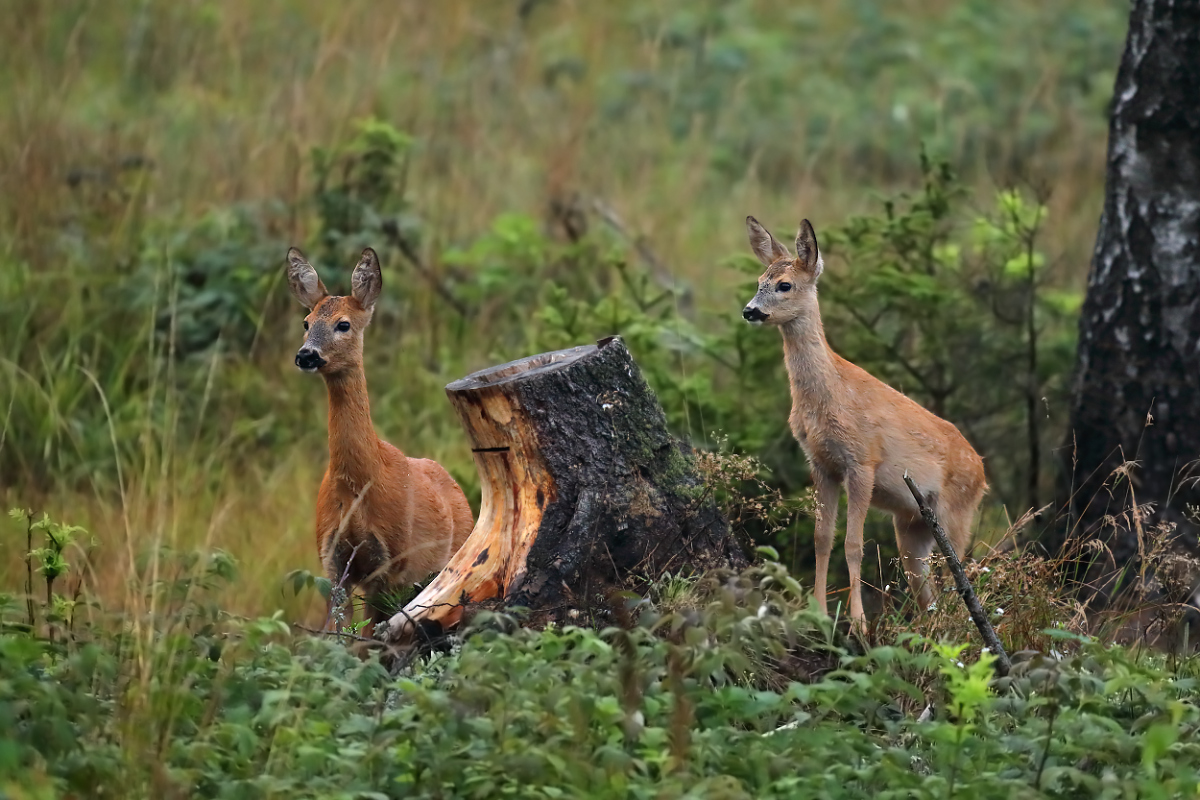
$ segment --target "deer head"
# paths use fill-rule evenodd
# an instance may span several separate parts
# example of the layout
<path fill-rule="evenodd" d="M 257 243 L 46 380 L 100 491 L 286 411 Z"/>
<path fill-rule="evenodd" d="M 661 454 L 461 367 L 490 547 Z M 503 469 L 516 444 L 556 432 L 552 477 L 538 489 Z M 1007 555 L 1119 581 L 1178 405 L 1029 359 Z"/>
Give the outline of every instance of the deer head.
<path fill-rule="evenodd" d="M 363 333 L 371 319 L 374 305 L 382 289 L 382 276 L 377 254 L 370 247 L 364 250 L 352 274 L 350 296 L 330 296 L 314 268 L 299 249 L 291 248 L 288 253 L 288 282 L 292 295 L 311 312 L 304 319 L 305 339 L 295 358 L 296 365 L 304 372 L 318 372 L 326 376 L 332 376 L 362 364 Z"/>
<path fill-rule="evenodd" d="M 743 317 L 752 324 L 780 325 L 799 318 L 806 318 L 817 311 L 816 283 L 823 270 L 823 264 L 814 230 L 808 220 L 802 220 L 795 242 L 796 252 L 795 257 L 780 243 L 753 216 L 746 219 L 751 249 L 767 269 L 759 279 L 757 293 L 743 310 Z"/>

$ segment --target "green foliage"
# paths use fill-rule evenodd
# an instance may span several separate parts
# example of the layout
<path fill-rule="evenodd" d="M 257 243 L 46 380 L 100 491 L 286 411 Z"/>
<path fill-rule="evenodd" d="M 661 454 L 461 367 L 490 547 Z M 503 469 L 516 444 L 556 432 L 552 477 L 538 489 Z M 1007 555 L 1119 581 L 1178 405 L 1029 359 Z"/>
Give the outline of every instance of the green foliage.
<path fill-rule="evenodd" d="M 146 455 L 138 446 L 153 438 L 173 447 L 180 442 L 274 433 L 252 406 L 261 393 L 251 391 L 253 373 L 246 373 L 247 386 L 230 386 L 213 380 L 224 358 L 241 359 L 253 351 L 268 316 L 272 288 L 280 284 L 281 272 L 262 268 L 280 260 L 287 244 L 273 232 L 279 204 L 241 205 L 211 211 L 187 226 L 162 223 L 134 225 L 118 257 L 108 252 L 111 243 L 99 238 L 64 246 L 61 255 L 73 279 L 64 282 L 30 279 L 16 282 L 1 301 L 25 308 L 21 315 L 0 314 L 0 327 L 15 343 L 9 358 L 0 359 L 8 417 L 0 455 L 0 470 L 21 475 L 32 485 L 72 485 L 85 481 L 111 486 L 117 482 L 112 465 L 142 461 Z M 250 411 L 233 422 L 225 415 L 211 413 L 215 402 L 230 407 Z"/>
<path fill-rule="evenodd" d="M 26 570 L 25 593 L 27 597 L 25 630 L 34 630 L 37 623 L 35 611 L 33 577 L 35 572 L 43 578 L 45 589 L 41 615 L 47 625 L 48 635 L 53 638 L 56 625 L 72 625 L 82 583 L 78 579 L 73 597 L 55 592 L 55 581 L 66 576 L 71 567 L 67 556 L 72 549 L 85 559 L 94 543 L 84 528 L 54 521 L 45 512 L 38 520 L 30 509 L 11 508 L 7 516 L 24 527 L 26 545 L 25 562 Z M 33 546 L 40 537 L 43 546 Z M 86 543 L 79 543 L 82 537 Z"/>
<path fill-rule="evenodd" d="M 328 577 L 314 575 L 311 571 L 304 569 L 299 569 L 289 572 L 285 577 L 285 583 L 290 584 L 293 594 L 299 595 L 303 589 L 314 589 L 324 598 L 328 598 L 332 589 L 332 583 Z"/>
<path fill-rule="evenodd" d="M 0 632 L 0 789 L 12 796 L 188 796 L 234 798 L 286 794 L 297 797 L 710 797 L 1015 797 L 1187 796 L 1200 780 L 1200 749 L 1192 734 L 1200 722 L 1194 664 L 1171 670 L 1163 660 L 1076 638 L 1067 656 L 1022 655 L 1009 678 L 992 679 L 990 658 L 963 665 L 961 645 L 935 645 L 908 634 L 895 644 L 855 653 L 837 645 L 829 620 L 817 614 L 800 586 L 781 566 L 768 562 L 741 575 L 711 576 L 699 587 L 667 582 L 700 603 L 676 610 L 634 599 L 627 608 L 628 628 L 524 630 L 502 614 L 479 614 L 460 648 L 412 663 L 392 678 L 373 657 L 361 661 L 335 641 L 295 635 L 278 616 L 243 620 L 216 612 L 203 598 L 218 584 L 190 585 L 193 613 L 149 617 L 140 636 L 101 624 L 78 628 L 69 639 L 52 642 L 29 632 Z M 20 611 L 7 600 L 0 604 L 0 631 Z M 199 571 L 221 581 L 223 566 Z"/>
<path fill-rule="evenodd" d="M 65 553 L 68 547 L 75 542 L 77 535 L 88 533 L 81 527 L 62 524 L 52 521 L 47 514 L 43 513 L 42 518 L 31 524 L 30 529 L 44 533 L 46 546 L 34 549 L 29 554 L 38 562 L 37 571 L 50 583 L 65 573 L 69 566 L 66 560 Z M 22 509 L 10 509 L 9 517 L 19 520 L 29 515 Z"/>
<path fill-rule="evenodd" d="M 968 722 L 980 712 L 992 695 L 989 685 L 996 656 L 986 652 L 981 654 L 980 658 L 969 666 L 964 665 L 959 659 L 965 649 L 965 645 L 955 645 L 937 644 L 932 649 L 946 661 L 938 670 L 946 679 L 946 689 L 950 697 L 950 707 L 954 714 L 962 720 Z"/>
<path fill-rule="evenodd" d="M 209 212 L 192 226 L 170 231 L 146 230 L 133 281 L 113 288 L 112 302 L 132 314 L 152 316 L 160 350 L 175 356 L 211 356 L 215 348 L 243 352 L 251 346 L 263 324 L 269 289 L 280 281 L 280 272 L 262 268 L 280 259 L 280 249 L 287 250 L 284 241 L 270 230 L 272 218 L 282 210 L 275 202 L 260 207 L 242 204 Z M 133 286 L 132 298 L 121 297 L 117 291 Z"/>
<path fill-rule="evenodd" d="M 836 16 L 818 6 L 797 8 L 737 2 L 676 7 L 640 7 L 633 15 L 646 34 L 661 37 L 664 60 L 676 69 L 623 73 L 606 87 L 609 113 L 626 125 L 635 121 L 641 97 L 666 98 L 665 126 L 680 140 L 699 131 L 713 142 L 712 167 L 726 180 L 741 180 L 750 161 L 767 181 L 797 184 L 797 177 L 825 176 L 834 170 L 877 177 L 901 169 L 918 137 L 966 161 L 983 158 L 1032 159 L 1043 144 L 1057 137 L 1056 117 L 1082 115 L 1102 109 L 1109 98 L 1115 60 L 1102 41 L 1124 23 L 1124 9 L 1102 3 L 1084 11 L 1062 4 L 1002 8 L 983 2 L 957 3 L 926 17 L 909 7 L 859 0 L 838 4 Z M 1041 74 L 1029 59 L 1044 46 L 1054 51 L 1062 71 L 1041 87 L 1035 86 Z M 1003 145 L 996 140 L 994 120 L 1023 121 Z M 829 165 L 827 153 L 845 154 L 845 161 Z M 1011 41 L 1002 32 L 1008 24 L 1021 32 Z M 723 124 L 731 115 L 738 124 Z"/>
<path fill-rule="evenodd" d="M 536 221 L 523 214 L 507 213 L 496 218 L 491 228 L 465 249 L 452 248 L 443 254 L 444 261 L 451 266 L 463 267 L 470 272 L 470 281 L 464 281 L 464 290 L 472 292 L 476 302 L 499 293 L 505 293 L 511 288 L 514 280 L 518 281 L 517 291 L 536 291 L 536 286 L 530 285 L 530 281 L 537 278 L 547 263 L 551 244 L 541 232 Z"/>
<path fill-rule="evenodd" d="M 440 256 L 449 271 L 449 288 L 464 307 L 464 317 L 477 319 L 478 328 L 495 332 L 490 341 L 490 353 L 521 352 L 520 348 L 547 348 L 551 337 L 530 336 L 529 319 L 546 320 L 551 328 L 575 333 L 554 341 L 554 346 L 574 346 L 583 330 L 578 319 L 579 309 L 570 307 L 568 296 L 582 298 L 581 305 L 589 305 L 603 297 L 602 285 L 612 258 L 602 251 L 606 243 L 592 240 L 565 244 L 550 239 L 538 221 L 524 213 L 501 213 L 480 236 L 464 246 L 451 245 Z M 458 328 L 460 341 L 470 341 L 470 329 Z"/>
<path fill-rule="evenodd" d="M 1075 345 L 1076 317 L 1082 295 L 1052 290 L 1041 242 L 1047 221 L 1047 207 L 1013 189 L 998 191 L 993 207 L 982 213 L 966 214 L 965 190 L 948 165 L 922 156 L 924 184 L 920 192 L 885 200 L 882 215 L 857 216 L 822 239 L 840 263 L 830 266 L 822 283 L 826 324 L 832 344 L 843 356 L 915 398 L 937 414 L 955 422 L 987 458 L 992 486 L 1012 508 L 1037 507 L 1048 486 L 1045 454 L 1061 439 L 1060 428 L 1043 423 L 1050 409 L 1064 409 Z"/>
<path fill-rule="evenodd" d="M 418 220 L 409 212 L 405 192 L 405 170 L 409 151 L 413 145 L 413 138 L 385 121 L 370 117 L 355 122 L 355 134 L 345 143 L 336 147 L 315 147 L 312 152 L 312 164 L 316 179 L 314 199 L 319 218 L 324 258 L 337 265 L 346 259 L 348 250 L 364 246 L 362 242 L 379 244 L 387 224 L 396 235 L 411 237 L 419 230 Z"/>

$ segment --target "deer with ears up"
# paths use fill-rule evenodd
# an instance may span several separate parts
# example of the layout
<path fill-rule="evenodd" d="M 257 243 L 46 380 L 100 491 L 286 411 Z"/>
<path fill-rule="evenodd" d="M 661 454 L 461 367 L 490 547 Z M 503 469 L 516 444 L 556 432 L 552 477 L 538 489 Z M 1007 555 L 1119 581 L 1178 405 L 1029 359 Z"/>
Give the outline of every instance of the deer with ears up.
<path fill-rule="evenodd" d="M 363 360 L 363 338 L 382 288 L 382 275 L 376 251 L 366 248 L 351 276 L 351 296 L 331 296 L 301 251 L 293 247 L 288 253 L 288 282 L 292 295 L 310 311 L 303 322 L 307 336 L 294 361 L 303 372 L 318 373 L 325 379 L 328 395 L 329 462 L 317 496 L 316 533 L 318 554 L 328 578 L 337 586 L 344 578 L 350 586 L 362 589 L 371 607 L 371 628 L 391 614 L 378 599 L 381 594 L 441 570 L 471 532 L 473 517 L 463 491 L 443 467 L 432 460 L 412 458 L 376 436 L 372 423 Z"/>
<path fill-rule="evenodd" d="M 924 610 L 934 600 L 928 578 L 928 560 L 935 543 L 903 478 L 907 472 L 931 505 L 960 557 L 969 541 L 971 526 L 986 485 L 982 459 L 956 427 L 833 352 L 825 338 L 817 298 L 817 282 L 824 268 L 815 233 L 808 219 L 800 224 L 794 256 L 753 217 L 746 217 L 751 249 L 767 269 L 759 279 L 757 292 L 742 312 L 749 323 L 776 326 L 781 331 L 792 400 L 790 427 L 809 460 L 819 508 L 815 537 L 816 557 L 815 593 L 822 611 L 827 613 L 826 588 L 841 486 L 845 486 L 847 497 L 846 558 L 850 575 L 850 618 L 860 630 L 865 623 L 861 589 L 864 520 L 870 505 L 892 514 L 898 547 L 912 593 Z"/>

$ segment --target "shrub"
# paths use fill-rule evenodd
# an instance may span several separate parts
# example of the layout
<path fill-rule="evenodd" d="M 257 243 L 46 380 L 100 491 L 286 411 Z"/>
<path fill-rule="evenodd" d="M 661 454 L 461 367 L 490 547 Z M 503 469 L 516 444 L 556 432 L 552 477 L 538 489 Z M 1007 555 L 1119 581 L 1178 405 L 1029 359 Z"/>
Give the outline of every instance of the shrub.
<path fill-rule="evenodd" d="M 743 573 L 706 577 L 699 606 L 671 611 L 634 600 L 625 629 L 521 628 L 503 615 L 480 614 L 455 651 L 411 663 L 394 678 L 373 657 L 360 661 L 335 641 L 294 634 L 277 616 L 246 621 L 206 609 L 202 585 L 179 584 L 193 595 L 186 614 L 148 617 L 133 628 L 94 623 L 57 642 L 6 625 L 20 610 L 7 598 L 0 615 L 0 786 L 12 796 L 152 796 L 247 797 L 286 793 L 300 797 L 614 797 L 975 796 L 1181 796 L 1197 786 L 1200 748 L 1190 735 L 1200 723 L 1191 672 L 1171 670 L 1163 659 L 1076 639 L 1073 656 L 1022 655 L 1009 678 L 991 680 L 988 658 L 964 665 L 961 646 L 934 646 L 914 635 L 859 653 L 844 648 L 784 568 L 769 562 Z"/>

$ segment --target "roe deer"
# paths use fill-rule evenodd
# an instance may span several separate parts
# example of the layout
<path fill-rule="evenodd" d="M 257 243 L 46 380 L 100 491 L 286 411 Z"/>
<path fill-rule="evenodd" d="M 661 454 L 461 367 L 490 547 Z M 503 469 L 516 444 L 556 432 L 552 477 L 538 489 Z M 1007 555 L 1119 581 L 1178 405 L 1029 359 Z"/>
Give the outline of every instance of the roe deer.
<path fill-rule="evenodd" d="M 293 247 L 288 253 L 288 282 L 292 295 L 311 312 L 304 319 L 306 338 L 294 361 L 303 372 L 317 372 L 324 378 L 328 393 L 329 462 L 317 496 L 316 531 L 318 553 L 328 578 L 336 585 L 345 577 L 349 588 L 361 587 L 372 608 L 370 627 L 389 616 L 377 597 L 382 593 L 441 570 L 471 532 L 473 517 L 463 491 L 441 465 L 429 459 L 409 458 L 397 448 L 378 438 L 373 428 L 363 362 L 363 337 L 382 287 L 382 276 L 376 251 L 366 248 L 351 277 L 352 293 L 349 297 L 331 296 L 301 251 Z"/>
<path fill-rule="evenodd" d="M 759 279 L 757 292 L 742 312 L 748 323 L 778 326 L 781 332 L 792 400 L 789 423 L 810 464 L 819 507 L 815 538 L 816 560 L 815 593 L 822 611 L 827 613 L 826 593 L 828 566 L 833 544 L 841 483 L 846 487 L 848 512 L 845 549 L 850 578 L 850 618 L 860 629 L 864 621 L 861 588 L 864 522 L 869 505 L 893 514 L 897 542 L 909 587 L 923 610 L 934 600 L 928 580 L 928 560 L 935 543 L 903 478 L 907 471 L 933 508 L 960 556 L 968 542 L 972 520 L 986 487 L 982 459 L 953 424 L 941 418 L 832 351 L 825 338 L 817 299 L 817 281 L 824 267 L 814 230 L 808 220 L 801 221 L 794 258 L 754 217 L 746 217 L 751 249 L 767 269 Z"/>

